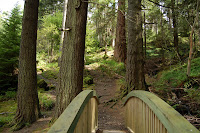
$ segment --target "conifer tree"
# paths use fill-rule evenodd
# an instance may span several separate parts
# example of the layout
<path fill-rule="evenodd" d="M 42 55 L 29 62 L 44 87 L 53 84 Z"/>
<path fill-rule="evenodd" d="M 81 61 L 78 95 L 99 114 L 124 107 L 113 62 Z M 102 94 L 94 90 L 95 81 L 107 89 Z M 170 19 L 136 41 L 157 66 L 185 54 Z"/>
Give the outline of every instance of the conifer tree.
<path fill-rule="evenodd" d="M 8 90 L 12 90 L 17 88 L 17 72 L 18 64 L 19 48 L 20 42 L 21 26 L 22 12 L 21 14 L 20 8 L 17 4 L 12 10 L 10 14 L 5 14 L 8 15 L 8 18 L 2 18 L 2 28 L 0 32 L 0 48 L 1 46 L 0 53 L 0 83 L 1 93 Z"/>

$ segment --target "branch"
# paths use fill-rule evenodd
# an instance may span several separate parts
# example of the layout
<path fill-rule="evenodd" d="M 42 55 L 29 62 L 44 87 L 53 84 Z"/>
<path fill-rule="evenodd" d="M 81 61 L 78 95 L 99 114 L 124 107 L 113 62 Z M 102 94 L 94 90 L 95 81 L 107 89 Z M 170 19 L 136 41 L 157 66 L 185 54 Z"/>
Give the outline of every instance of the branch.
<path fill-rule="evenodd" d="M 153 3 L 158 6 L 160 6 L 166 8 L 170 8 L 171 10 L 172 7 L 165 6 L 161 5 L 158 3 L 151 0 L 147 0 L 152 3 Z"/>

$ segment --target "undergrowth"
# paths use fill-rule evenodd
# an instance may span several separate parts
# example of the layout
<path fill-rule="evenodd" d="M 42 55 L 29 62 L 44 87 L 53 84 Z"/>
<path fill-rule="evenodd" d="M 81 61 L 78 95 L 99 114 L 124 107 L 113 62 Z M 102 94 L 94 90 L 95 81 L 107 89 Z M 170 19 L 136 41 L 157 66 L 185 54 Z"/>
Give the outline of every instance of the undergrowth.
<path fill-rule="evenodd" d="M 44 93 L 39 92 L 38 94 L 40 107 L 42 110 L 46 110 L 47 111 L 53 109 L 53 108 L 55 105 L 55 101 L 50 94 Z"/>
<path fill-rule="evenodd" d="M 0 132 L 2 131 L 4 127 L 7 127 L 7 124 L 14 118 L 17 107 L 17 102 L 14 100 L 10 100 L 6 101 L 0 102 Z"/>
<path fill-rule="evenodd" d="M 187 64 L 183 64 L 185 65 L 179 65 L 174 67 L 169 70 L 164 71 L 159 74 L 160 75 L 161 75 L 159 80 L 154 84 L 157 89 L 161 89 L 174 88 L 183 86 L 188 80 L 188 78 L 186 74 L 187 70 Z M 190 77 L 194 78 L 200 76 L 200 58 L 197 58 L 192 60 L 191 69 L 191 73 Z"/>

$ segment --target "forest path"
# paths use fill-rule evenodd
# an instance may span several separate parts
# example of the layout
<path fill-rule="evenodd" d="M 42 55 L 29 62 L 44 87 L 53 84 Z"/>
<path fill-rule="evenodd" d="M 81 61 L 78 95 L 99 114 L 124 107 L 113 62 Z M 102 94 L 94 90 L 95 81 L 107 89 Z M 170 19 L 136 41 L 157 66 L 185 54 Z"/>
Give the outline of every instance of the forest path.
<path fill-rule="evenodd" d="M 122 101 L 119 101 L 116 105 L 111 108 L 111 106 L 115 103 L 111 102 L 107 102 L 114 98 L 117 94 L 117 90 L 120 88 L 117 85 L 117 77 L 109 76 L 106 74 L 105 74 L 98 70 L 90 70 L 90 74 L 92 75 L 94 79 L 95 89 L 99 98 L 100 105 L 99 103 L 98 108 L 98 127 L 100 131 L 105 130 L 122 130 L 126 131 L 124 117 L 124 110 Z"/>

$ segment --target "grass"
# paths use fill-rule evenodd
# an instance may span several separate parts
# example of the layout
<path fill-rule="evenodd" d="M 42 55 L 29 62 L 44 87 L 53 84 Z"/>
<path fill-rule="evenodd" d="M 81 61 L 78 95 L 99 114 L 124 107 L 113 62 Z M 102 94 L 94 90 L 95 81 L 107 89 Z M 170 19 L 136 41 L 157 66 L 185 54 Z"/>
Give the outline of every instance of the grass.
<path fill-rule="evenodd" d="M 16 99 L 16 91 L 8 91 L 4 93 L 6 94 L 4 95 L 0 95 L 0 101 L 6 101 L 12 99 Z"/>
<path fill-rule="evenodd" d="M 59 69 L 51 69 L 53 70 L 48 70 L 43 72 L 42 75 L 44 78 L 49 79 L 57 79 L 58 77 Z"/>
<path fill-rule="evenodd" d="M 101 72 L 105 73 L 110 76 L 112 76 L 116 74 L 118 75 L 125 76 L 125 71 L 126 71 L 124 63 L 120 63 L 115 61 L 112 57 L 112 55 L 109 55 L 108 58 L 105 58 L 105 56 L 104 52 L 100 52 L 98 53 L 87 55 L 86 56 L 85 61 L 86 59 L 85 65 L 87 65 L 91 67 L 92 69 L 96 69 L 101 71 Z"/>
<path fill-rule="evenodd" d="M 17 107 L 17 104 L 15 100 L 10 100 L 6 101 L 0 102 L 0 114 L 1 112 L 0 117 L 0 133 L 1 131 L 4 127 L 6 127 L 7 124 L 14 118 Z"/>
<path fill-rule="evenodd" d="M 160 78 L 157 83 L 156 81 L 155 87 L 156 85 L 156 88 L 161 89 L 166 89 L 170 87 L 174 87 L 174 88 L 179 86 L 185 82 L 189 81 L 188 80 L 188 78 L 186 74 L 187 70 L 187 64 L 185 64 L 181 66 L 179 65 L 175 66 L 169 70 L 164 71 L 159 74 L 160 75 L 162 76 Z M 191 69 L 191 75 L 189 76 L 193 77 L 197 77 L 200 76 L 200 58 L 197 58 L 192 60 Z"/>
<path fill-rule="evenodd" d="M 0 104 L 0 132 L 4 129 L 2 128 L 9 127 L 7 126 L 9 122 L 11 122 L 15 115 L 17 109 L 16 92 L 12 91 L 7 91 L 5 95 L 0 97 L 1 99 L 1 100 L 3 99 L 4 101 L 1 101 Z M 41 109 L 41 110 L 46 111 L 48 111 L 52 109 L 55 105 L 55 101 L 53 97 L 52 96 L 52 95 L 45 93 L 38 92 L 39 102 Z"/>
<path fill-rule="evenodd" d="M 191 69 L 191 74 L 189 78 L 188 78 L 186 74 L 187 70 L 187 65 L 188 64 L 172 66 L 174 67 L 170 69 L 172 70 L 166 70 L 158 74 L 161 75 L 159 79 L 155 84 L 154 82 L 154 87 L 158 90 L 165 91 L 169 91 L 170 88 L 185 88 L 184 91 L 187 92 L 187 96 L 192 100 L 199 104 L 200 104 L 200 89 L 199 91 L 200 86 L 199 82 L 200 78 L 200 57 L 192 60 Z"/>
<path fill-rule="evenodd" d="M 43 93 L 39 92 L 38 94 L 40 107 L 42 110 L 50 111 L 49 110 L 53 109 L 53 108 L 55 105 L 55 101 L 52 96 L 52 95 L 45 93 Z"/>

